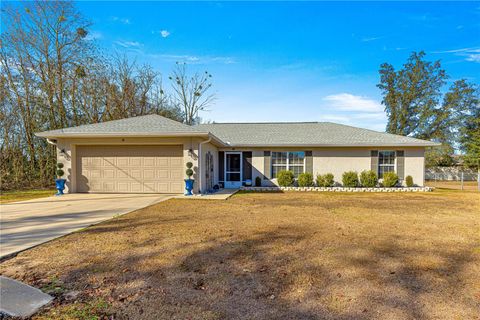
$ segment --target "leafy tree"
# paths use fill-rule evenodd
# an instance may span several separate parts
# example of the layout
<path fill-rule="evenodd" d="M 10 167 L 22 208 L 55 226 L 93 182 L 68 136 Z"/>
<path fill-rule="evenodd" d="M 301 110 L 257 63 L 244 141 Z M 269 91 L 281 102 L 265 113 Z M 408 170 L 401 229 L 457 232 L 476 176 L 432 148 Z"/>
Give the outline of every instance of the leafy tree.
<path fill-rule="evenodd" d="M 463 79 L 454 82 L 444 97 L 442 105 L 442 113 L 440 113 L 434 126 L 438 128 L 440 141 L 455 145 L 467 143 L 463 138 L 466 135 L 468 135 L 470 130 L 475 128 L 475 121 L 479 116 L 479 105 L 480 99 L 478 86 Z"/>
<path fill-rule="evenodd" d="M 480 163 L 480 108 L 478 102 L 471 116 L 466 119 L 464 126 L 460 131 L 461 133 L 461 137 L 460 139 L 462 151 L 465 153 L 464 158 L 464 162 L 466 166 L 470 167 L 474 167 L 479 169 Z"/>
<path fill-rule="evenodd" d="M 480 148 L 479 137 L 479 93 L 478 86 L 463 79 L 455 81 L 442 97 L 442 91 L 448 76 L 439 61 L 431 62 L 425 60 L 425 53 L 422 51 L 418 53 L 414 51 L 400 70 L 396 70 L 391 64 L 385 63 L 380 66 L 380 83 L 376 86 L 381 89 L 383 96 L 382 102 L 388 117 L 387 132 L 397 134 L 438 141 L 446 145 L 446 148 L 434 148 L 426 153 L 427 165 L 451 165 L 453 161 L 450 156 L 456 148 L 466 153 L 467 163 L 474 163 L 478 157 Z"/>
<path fill-rule="evenodd" d="M 429 168 L 431 167 L 444 166 L 452 166 L 456 163 L 452 157 L 453 152 L 454 154 L 454 148 L 449 145 L 441 145 L 443 146 L 428 148 L 425 152 L 425 166 Z"/>
<path fill-rule="evenodd" d="M 435 121 L 437 114 L 438 103 L 441 97 L 441 89 L 448 77 L 438 61 L 432 63 L 424 60 L 425 53 L 423 51 L 418 53 L 413 52 L 401 69 L 396 72 L 392 65 L 387 63 L 382 64 L 380 68 L 380 83 L 376 86 L 381 89 L 384 96 L 382 102 L 385 106 L 385 110 L 388 118 L 387 132 L 397 134 L 420 137 L 431 136 L 434 130 L 430 125 Z"/>

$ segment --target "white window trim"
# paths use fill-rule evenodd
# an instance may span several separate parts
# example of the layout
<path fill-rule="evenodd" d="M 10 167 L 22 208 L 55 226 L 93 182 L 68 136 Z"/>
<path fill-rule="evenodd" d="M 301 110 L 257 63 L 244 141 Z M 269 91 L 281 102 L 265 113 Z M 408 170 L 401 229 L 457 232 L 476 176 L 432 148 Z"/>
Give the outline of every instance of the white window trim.
<path fill-rule="evenodd" d="M 306 161 L 305 151 L 271 151 L 271 159 L 273 160 L 273 154 L 273 153 L 277 152 L 278 153 L 286 153 L 286 164 L 273 164 L 273 161 L 272 161 L 271 160 L 271 165 L 272 179 L 277 179 L 275 178 L 277 177 L 273 178 L 273 167 L 286 167 L 286 171 L 291 171 L 289 166 L 296 167 L 302 167 L 303 169 L 303 173 L 305 173 Z M 294 164 L 290 165 L 289 156 L 290 153 L 297 153 L 299 152 L 303 152 L 304 154 L 303 164 Z"/>
<path fill-rule="evenodd" d="M 383 180 L 383 176 L 381 179 L 380 176 L 380 167 L 388 167 L 393 166 L 393 173 L 394 171 L 396 174 L 397 162 L 397 155 L 396 150 L 379 150 L 378 153 L 377 164 L 378 162 L 377 171 L 378 179 Z M 394 154 L 394 164 L 392 165 L 393 164 L 384 165 L 386 164 L 381 165 L 380 162 L 380 153 L 383 152 L 393 152 Z"/>

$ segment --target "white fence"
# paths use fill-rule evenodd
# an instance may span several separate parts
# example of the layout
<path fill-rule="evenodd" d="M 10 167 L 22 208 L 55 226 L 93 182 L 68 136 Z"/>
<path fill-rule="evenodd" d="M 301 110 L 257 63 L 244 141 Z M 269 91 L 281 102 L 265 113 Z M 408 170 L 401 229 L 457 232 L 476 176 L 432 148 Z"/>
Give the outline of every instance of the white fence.
<path fill-rule="evenodd" d="M 463 181 L 477 181 L 478 173 L 476 170 L 466 168 L 456 167 L 434 167 L 430 168 L 426 168 L 425 173 L 425 180 L 441 180 L 458 181 L 462 180 L 462 172 L 463 174 Z"/>

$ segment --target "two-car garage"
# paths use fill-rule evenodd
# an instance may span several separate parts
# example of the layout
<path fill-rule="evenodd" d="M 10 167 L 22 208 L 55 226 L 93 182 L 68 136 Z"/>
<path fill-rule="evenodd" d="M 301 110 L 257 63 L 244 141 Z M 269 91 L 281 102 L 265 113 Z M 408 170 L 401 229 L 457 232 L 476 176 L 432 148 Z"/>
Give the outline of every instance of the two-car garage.
<path fill-rule="evenodd" d="M 183 145 L 76 145 L 76 192 L 127 193 L 181 193 L 183 189 Z"/>

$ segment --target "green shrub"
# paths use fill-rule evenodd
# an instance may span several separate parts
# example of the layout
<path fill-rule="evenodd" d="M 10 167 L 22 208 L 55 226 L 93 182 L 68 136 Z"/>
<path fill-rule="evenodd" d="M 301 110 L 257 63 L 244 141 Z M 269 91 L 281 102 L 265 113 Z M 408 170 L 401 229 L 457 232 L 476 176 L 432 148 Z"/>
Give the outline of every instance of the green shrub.
<path fill-rule="evenodd" d="M 59 162 L 59 163 L 56 164 L 56 165 L 58 169 L 56 169 L 56 174 L 59 180 L 60 179 L 61 179 L 65 173 L 64 172 L 62 169 L 64 166 L 64 164 Z"/>
<path fill-rule="evenodd" d="M 294 183 L 294 175 L 292 171 L 282 170 L 277 173 L 277 181 L 280 186 L 285 187 L 292 186 Z"/>
<path fill-rule="evenodd" d="M 414 185 L 412 176 L 408 175 L 405 180 L 406 186 L 409 187 L 413 187 Z"/>
<path fill-rule="evenodd" d="M 326 173 L 328 174 L 321 175 L 317 175 L 316 182 L 318 187 L 333 187 L 334 185 L 334 175 L 330 173 Z"/>
<path fill-rule="evenodd" d="M 256 187 L 260 187 L 261 185 L 261 179 L 258 175 L 255 179 L 255 185 Z"/>
<path fill-rule="evenodd" d="M 387 172 L 383 174 L 383 186 L 386 187 L 395 187 L 398 182 L 398 175 L 394 172 Z"/>
<path fill-rule="evenodd" d="M 376 186 L 378 181 L 377 175 L 374 171 L 370 170 L 364 170 L 366 171 L 362 171 L 360 175 L 360 182 L 363 187 L 366 187 L 371 188 Z"/>
<path fill-rule="evenodd" d="M 58 169 L 56 172 L 57 175 L 60 180 L 63 176 L 64 174 L 64 171 L 61 169 Z"/>
<path fill-rule="evenodd" d="M 359 186 L 358 173 L 354 171 L 346 171 L 348 172 L 344 172 L 342 176 L 342 182 L 344 187 L 357 187 Z"/>
<path fill-rule="evenodd" d="M 188 178 L 188 179 L 192 179 L 191 178 L 194 174 L 194 172 L 192 168 L 193 167 L 193 163 L 191 162 L 187 162 L 186 165 L 187 168 L 185 172 Z"/>
<path fill-rule="evenodd" d="M 314 184 L 313 175 L 310 173 L 303 173 L 299 175 L 298 180 L 298 186 L 301 187 L 310 187 L 314 186 Z"/>

